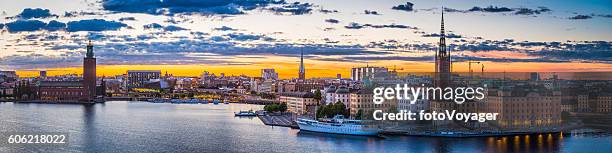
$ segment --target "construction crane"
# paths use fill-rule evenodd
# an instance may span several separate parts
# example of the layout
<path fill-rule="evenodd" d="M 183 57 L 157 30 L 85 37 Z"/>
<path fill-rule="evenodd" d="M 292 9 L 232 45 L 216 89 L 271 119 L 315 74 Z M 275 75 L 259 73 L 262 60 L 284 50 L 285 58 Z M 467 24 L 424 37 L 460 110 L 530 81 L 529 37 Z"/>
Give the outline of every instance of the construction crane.
<path fill-rule="evenodd" d="M 473 72 L 473 71 L 471 67 L 471 64 L 480 64 L 480 62 L 476 61 L 477 62 L 472 61 L 468 61 L 468 65 L 470 74 L 471 77 Z"/>

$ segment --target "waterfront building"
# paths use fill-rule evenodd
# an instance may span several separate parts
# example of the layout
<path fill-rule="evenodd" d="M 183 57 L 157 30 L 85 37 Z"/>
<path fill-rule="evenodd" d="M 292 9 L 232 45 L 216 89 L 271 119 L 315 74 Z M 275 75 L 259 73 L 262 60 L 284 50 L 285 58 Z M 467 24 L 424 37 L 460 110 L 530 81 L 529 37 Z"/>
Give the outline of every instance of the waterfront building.
<path fill-rule="evenodd" d="M 146 85 L 151 83 L 151 80 L 158 79 L 160 79 L 161 71 L 159 70 L 128 70 L 127 73 L 128 77 L 127 82 L 127 86 L 128 90 L 130 90 L 134 88 L 145 88 Z"/>
<path fill-rule="evenodd" d="M 278 80 L 278 73 L 275 72 L 275 69 L 269 68 L 271 69 L 262 69 L 261 72 L 261 76 L 262 78 L 267 80 L 269 79 L 274 80 Z"/>
<path fill-rule="evenodd" d="M 331 85 L 325 89 L 324 92 L 324 98 L 325 96 L 324 100 L 325 104 L 335 103 L 333 102 L 337 101 L 335 99 L 336 86 L 332 85 Z"/>
<path fill-rule="evenodd" d="M 561 123 L 561 91 L 549 90 L 542 86 L 517 86 L 512 88 L 494 89 L 490 89 L 487 96 L 484 108 L 481 112 L 494 112 L 499 113 L 498 119 L 490 122 L 495 126 L 505 130 L 526 131 L 534 132 L 550 130 L 558 127 Z"/>
<path fill-rule="evenodd" d="M 75 102 L 79 101 L 84 102 L 93 102 L 97 95 L 103 95 L 103 92 L 98 92 L 96 72 L 96 59 L 94 56 L 93 45 L 90 40 L 87 45 L 86 56 L 83 62 L 83 77 L 81 78 L 74 76 L 62 76 L 39 81 L 37 91 L 39 100 L 54 102 Z M 104 85 L 101 87 L 104 88 Z"/>
<path fill-rule="evenodd" d="M 74 102 L 86 100 L 89 100 L 88 91 L 83 85 L 83 81 L 40 81 L 38 87 L 39 99 L 44 101 L 57 102 Z"/>
<path fill-rule="evenodd" d="M 350 106 L 350 90 L 346 87 L 342 86 L 335 90 L 334 99 L 335 100 L 330 103 L 341 102 L 346 106 Z M 327 104 L 329 104 L 328 102 Z"/>
<path fill-rule="evenodd" d="M 598 113 L 608 113 L 612 112 L 612 94 L 608 93 L 602 93 L 604 94 L 599 94 L 597 97 L 596 107 L 595 112 Z"/>
<path fill-rule="evenodd" d="M 85 96 L 87 101 L 93 101 L 96 95 L 97 95 L 96 88 L 96 58 L 94 57 L 93 44 L 90 40 L 87 46 L 86 57 L 84 58 L 83 69 L 83 85 L 84 91 L 85 89 L 84 96 Z"/>
<path fill-rule="evenodd" d="M 288 111 L 298 114 L 306 114 L 308 111 L 307 107 L 317 105 L 317 101 L 314 98 L 314 94 L 310 92 L 285 92 L 280 94 L 279 101 L 282 103 L 286 103 L 288 108 Z"/>
<path fill-rule="evenodd" d="M 174 88 L 176 90 L 180 90 L 178 91 L 185 90 L 194 90 L 198 88 L 199 87 L 199 83 L 197 78 L 177 78 L 176 81 Z M 164 81 L 160 80 L 160 88 L 165 88 L 163 87 L 168 86 L 166 82 L 167 81 Z"/>
<path fill-rule="evenodd" d="M 351 117 L 354 118 L 361 112 L 361 118 L 369 119 L 375 110 L 381 110 L 385 112 L 393 112 L 397 107 L 397 100 L 394 99 L 390 100 L 386 100 L 381 104 L 377 104 L 373 103 L 373 91 L 370 87 L 354 91 L 349 94 L 349 101 L 350 99 L 349 105 L 345 105 L 349 108 Z"/>
<path fill-rule="evenodd" d="M 14 100 L 15 92 L 15 86 L 16 82 L 0 82 L 0 101 Z"/>
<path fill-rule="evenodd" d="M 0 83 L 5 82 L 13 82 L 17 81 L 17 80 L 19 77 L 16 73 L 15 71 L 0 71 Z"/>
<path fill-rule="evenodd" d="M 351 79 L 354 81 L 361 81 L 365 79 L 363 78 L 368 78 L 373 76 L 378 73 L 387 73 L 388 71 L 388 69 L 384 67 L 374 67 L 367 66 L 363 67 L 356 67 L 351 69 Z"/>

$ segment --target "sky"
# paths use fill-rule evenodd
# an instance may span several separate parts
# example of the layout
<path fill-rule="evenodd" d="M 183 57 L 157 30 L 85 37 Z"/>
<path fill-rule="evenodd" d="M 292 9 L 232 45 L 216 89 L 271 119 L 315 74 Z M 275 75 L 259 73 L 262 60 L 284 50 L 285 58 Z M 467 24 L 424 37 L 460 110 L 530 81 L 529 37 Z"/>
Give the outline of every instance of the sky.
<path fill-rule="evenodd" d="M 453 71 L 469 71 L 467 61 L 480 61 L 487 71 L 491 72 L 512 71 L 528 72 L 603 71 L 612 71 L 612 1 L 606 0 L 561 1 L 549 0 L 486 1 L 482 0 L 454 1 L 417 0 L 235 0 L 81 0 L 26 0 L 5 2 L 0 8 L 0 70 L 17 70 L 21 76 L 35 76 L 39 70 L 47 70 L 51 76 L 72 73 L 80 74 L 87 40 L 93 41 L 95 54 L 98 61 L 98 75 L 117 75 L 133 69 L 160 69 L 176 75 L 195 76 L 205 71 L 235 75 L 258 76 L 261 68 L 275 68 L 282 78 L 297 77 L 300 51 L 304 51 L 307 77 L 335 77 L 337 73 L 349 78 L 350 67 L 365 66 L 383 66 L 409 72 L 433 72 L 433 58 L 439 38 L 441 13 L 443 7 L 447 42 L 454 62 Z"/>

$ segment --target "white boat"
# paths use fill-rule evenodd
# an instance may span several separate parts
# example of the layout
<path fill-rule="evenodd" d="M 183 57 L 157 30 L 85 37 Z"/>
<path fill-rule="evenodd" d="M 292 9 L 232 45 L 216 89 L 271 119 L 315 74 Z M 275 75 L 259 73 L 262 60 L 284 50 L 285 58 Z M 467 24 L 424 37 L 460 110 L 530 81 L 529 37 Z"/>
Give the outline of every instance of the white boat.
<path fill-rule="evenodd" d="M 237 113 L 235 113 L 235 116 L 257 116 L 257 114 L 251 110 L 247 111 L 241 111 Z"/>
<path fill-rule="evenodd" d="M 330 133 L 337 134 L 357 135 L 374 136 L 381 132 L 381 129 L 371 125 L 363 124 L 363 121 L 359 120 L 352 120 L 344 119 L 344 116 L 340 115 L 336 115 L 335 117 L 329 120 L 321 121 L 301 118 L 296 121 L 301 131 L 302 130 L 316 132 Z"/>

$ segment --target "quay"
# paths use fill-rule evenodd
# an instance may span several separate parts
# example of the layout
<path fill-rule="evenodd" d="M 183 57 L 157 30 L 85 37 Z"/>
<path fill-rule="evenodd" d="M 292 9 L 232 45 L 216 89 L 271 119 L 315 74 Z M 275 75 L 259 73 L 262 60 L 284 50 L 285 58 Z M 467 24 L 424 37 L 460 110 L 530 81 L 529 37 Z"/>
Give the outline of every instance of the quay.
<path fill-rule="evenodd" d="M 291 113 L 285 113 L 283 114 L 274 114 L 258 115 L 258 118 L 266 125 L 272 126 L 276 126 L 289 127 L 294 129 L 298 129 L 300 128 L 296 125 L 298 124 L 294 122 L 295 117 L 298 117 Z"/>

